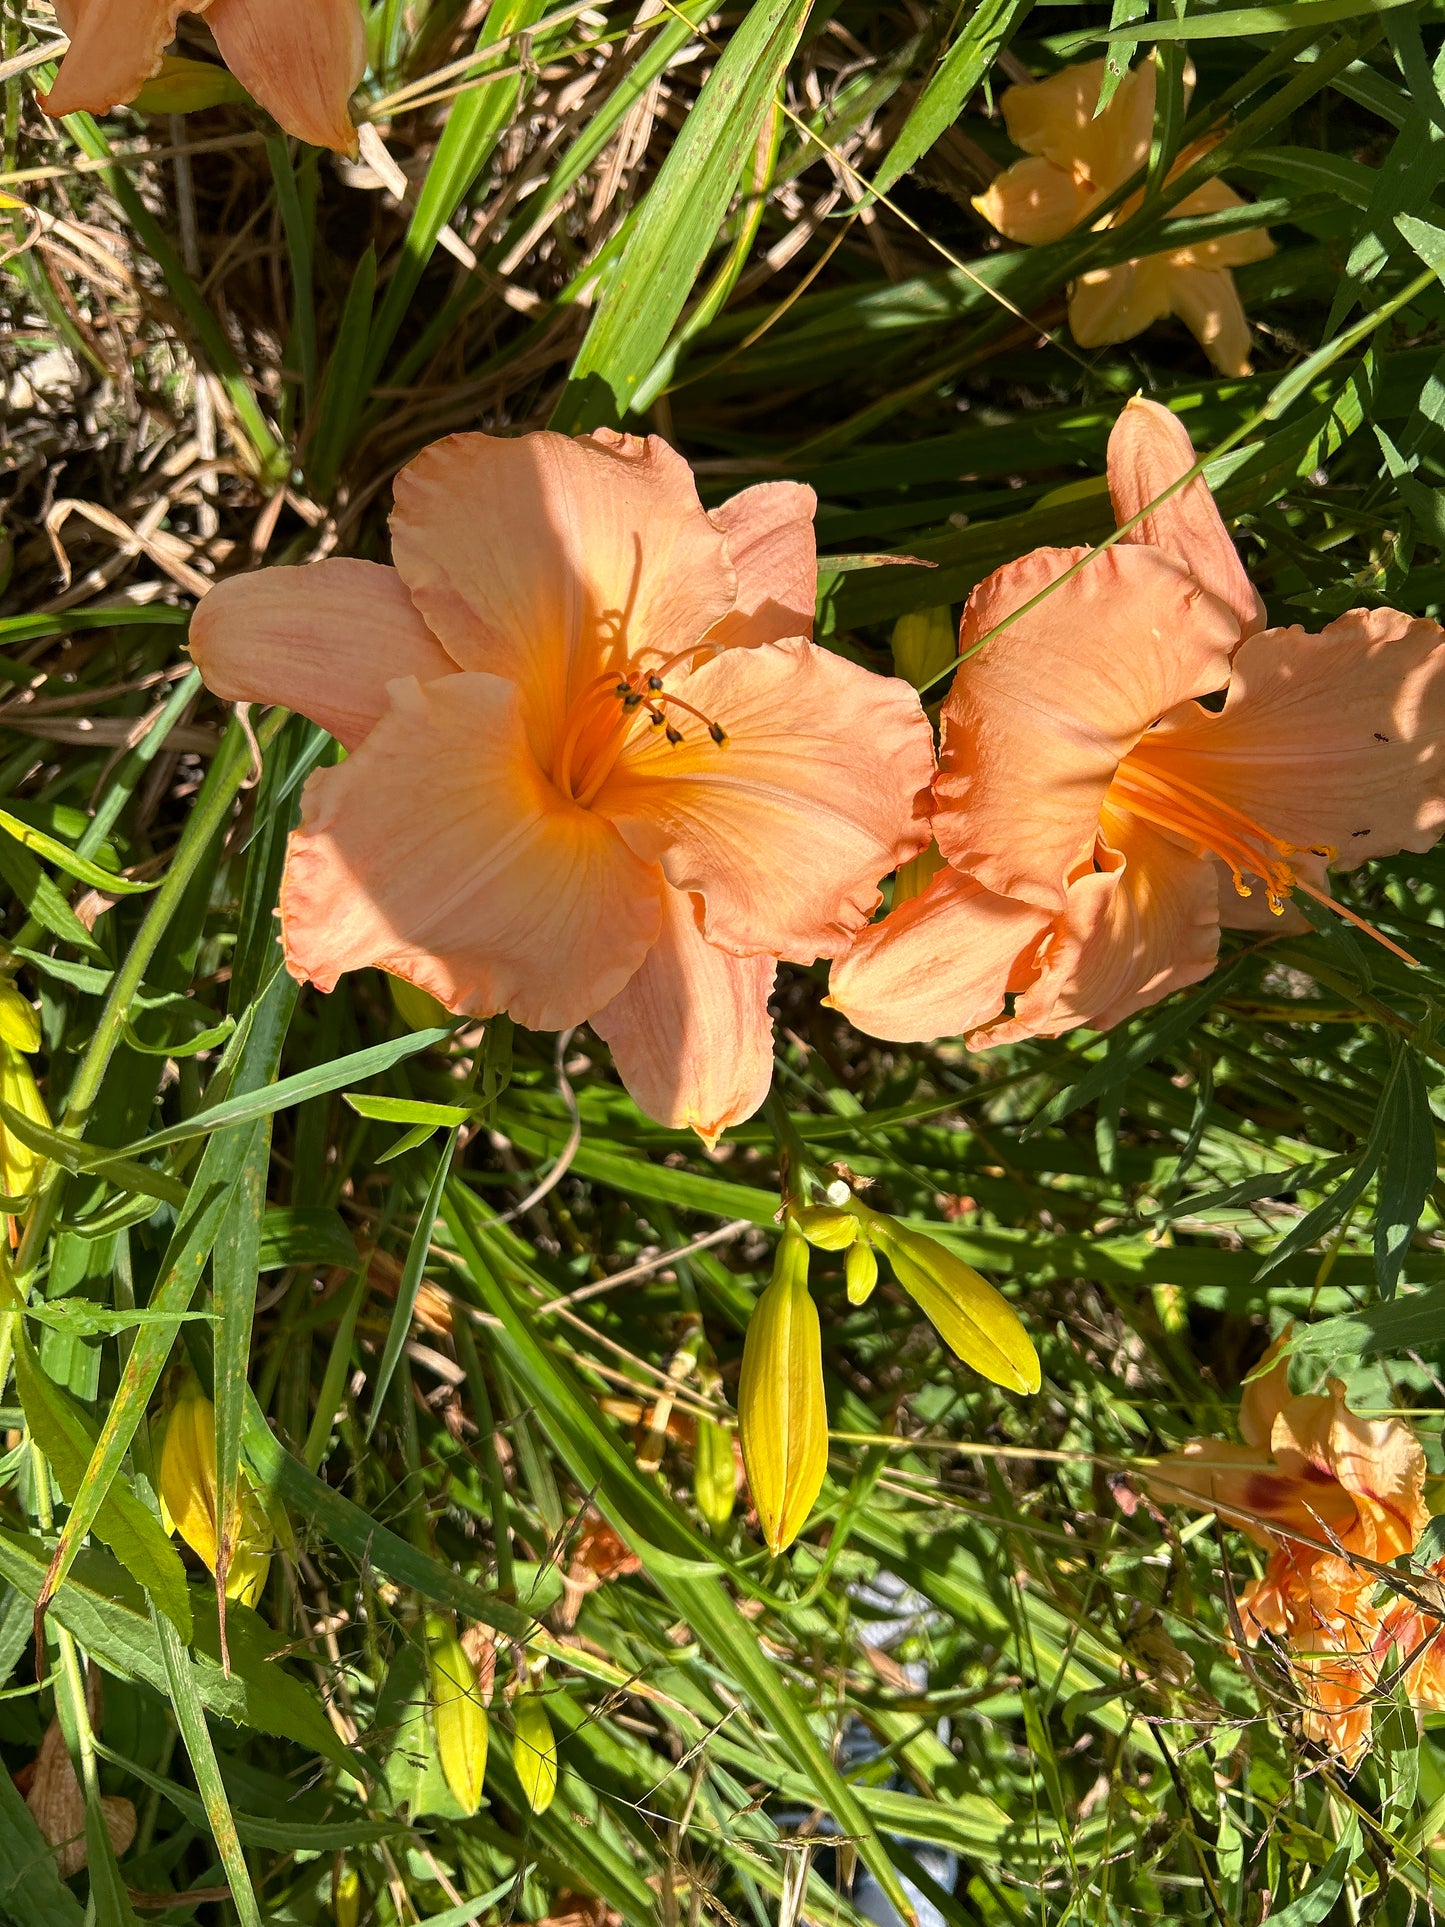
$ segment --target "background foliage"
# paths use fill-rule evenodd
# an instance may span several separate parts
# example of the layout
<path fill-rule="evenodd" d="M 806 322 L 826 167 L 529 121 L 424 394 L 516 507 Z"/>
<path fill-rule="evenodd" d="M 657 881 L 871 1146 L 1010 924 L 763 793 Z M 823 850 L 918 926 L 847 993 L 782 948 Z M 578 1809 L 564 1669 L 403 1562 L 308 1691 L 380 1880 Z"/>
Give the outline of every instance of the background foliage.
<path fill-rule="evenodd" d="M 1103 443 L 1123 399 L 1142 388 L 1185 419 L 1276 623 L 1382 602 L 1431 615 L 1445 602 L 1445 11 L 1436 0 L 910 4 L 376 0 L 360 164 L 298 150 L 243 105 L 45 123 L 30 99 L 55 34 L 48 7 L 4 0 L 0 856 L 8 963 L 41 1009 L 53 1176 L 15 1254 L 30 1309 L 4 1315 L 7 1449 L 0 1465 L 0 1752 L 12 1772 L 34 1758 L 54 1704 L 102 1790 L 137 1804 L 140 1835 L 117 1867 L 92 1813 L 89 1872 L 63 1884 L 23 1803 L 0 1773 L 0 1914 L 39 1927 L 132 1920 L 852 1921 L 913 1897 L 947 1922 L 1424 1920 L 1442 1897 L 1445 1751 L 1388 1699 L 1355 1779 L 1307 1746 L 1287 1669 L 1232 1652 L 1228 1598 L 1257 1557 L 1234 1533 L 1134 1504 L 1130 1466 L 1190 1434 L 1231 1432 L 1238 1385 L 1287 1316 L 1309 1321 L 1304 1370 L 1344 1370 L 1357 1407 L 1412 1410 L 1437 1471 L 1445 1265 L 1437 1159 L 1444 1082 L 1445 854 L 1382 862 L 1347 884 L 1350 901 L 1422 962 L 1414 971 L 1342 929 L 1247 945 L 1206 984 L 1111 1033 L 991 1053 L 878 1047 L 821 1010 L 810 972 L 783 973 L 775 1092 L 800 1140 L 1006 1285 L 1041 1346 L 1044 1390 L 1021 1403 L 966 1374 L 894 1289 L 850 1309 L 837 1262 L 815 1258 L 833 1421 L 830 1482 L 796 1552 L 769 1565 L 745 1513 L 711 1530 L 693 1498 L 698 1421 L 727 1419 L 748 1311 L 771 1263 L 779 1152 L 764 1118 L 707 1154 L 639 1117 L 592 1037 L 411 1030 L 375 975 L 319 999 L 279 974 L 271 906 L 301 782 L 332 746 L 300 718 L 247 724 L 204 695 L 181 647 L 192 602 L 221 572 L 341 551 L 383 558 L 391 475 L 423 443 L 456 427 L 649 425 L 685 450 L 710 501 L 774 474 L 819 491 L 820 638 L 881 670 L 897 615 L 948 602 L 1026 548 L 1104 534 Z M 1102 50 L 1108 33 L 1198 81 L 1128 225 L 1023 253 L 997 243 L 968 204 L 1011 151 L 991 102 L 1005 83 Z M 1178 146 L 1210 131 L 1215 162 L 1262 205 L 1279 251 L 1238 276 L 1258 336 L 1255 375 L 1219 381 L 1181 326 L 1087 355 L 1067 335 L 1062 292 L 1080 268 L 1206 235 L 1228 216 L 1178 221 L 1162 182 Z M 226 1674 L 208 1574 L 173 1570 L 115 1509 L 152 1491 L 150 1424 L 184 1360 L 216 1394 L 223 1487 L 240 1463 L 292 1529 L 256 1614 L 232 1607 Z M 487 1804 L 464 1821 L 438 1773 L 422 1645 L 429 1610 L 496 1635 Z M 537 1815 L 517 1778 L 514 1687 L 526 1652 L 560 1748 L 558 1797 Z M 32 1617 L 63 1524 L 67 1567 L 37 1651 Z M 104 1681 L 85 1716 L 80 1659 Z"/>

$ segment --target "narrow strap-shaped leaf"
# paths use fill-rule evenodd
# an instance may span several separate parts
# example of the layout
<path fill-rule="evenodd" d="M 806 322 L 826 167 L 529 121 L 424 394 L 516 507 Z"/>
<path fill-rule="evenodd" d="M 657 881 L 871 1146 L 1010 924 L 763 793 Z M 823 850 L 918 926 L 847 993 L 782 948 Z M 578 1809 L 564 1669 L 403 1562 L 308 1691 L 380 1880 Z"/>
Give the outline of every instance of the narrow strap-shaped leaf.
<path fill-rule="evenodd" d="M 461 1127 L 454 1125 L 448 1133 L 437 1162 L 420 1215 L 410 1241 L 374 1389 L 367 1429 L 368 1439 L 374 1430 L 407 1335 L 444 1189 Z"/>

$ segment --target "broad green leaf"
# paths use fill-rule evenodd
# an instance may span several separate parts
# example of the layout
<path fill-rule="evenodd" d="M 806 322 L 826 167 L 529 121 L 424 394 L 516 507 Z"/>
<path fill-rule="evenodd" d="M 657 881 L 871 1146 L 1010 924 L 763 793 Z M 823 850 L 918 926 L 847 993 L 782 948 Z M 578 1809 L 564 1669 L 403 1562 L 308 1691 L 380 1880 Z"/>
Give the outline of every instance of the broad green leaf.
<path fill-rule="evenodd" d="M 50 1849 L 8 1772 L 0 1772 L 0 1914 L 10 1921 L 25 1923 L 25 1927 L 84 1927 L 85 1912 L 68 1887 L 61 1882 Z"/>

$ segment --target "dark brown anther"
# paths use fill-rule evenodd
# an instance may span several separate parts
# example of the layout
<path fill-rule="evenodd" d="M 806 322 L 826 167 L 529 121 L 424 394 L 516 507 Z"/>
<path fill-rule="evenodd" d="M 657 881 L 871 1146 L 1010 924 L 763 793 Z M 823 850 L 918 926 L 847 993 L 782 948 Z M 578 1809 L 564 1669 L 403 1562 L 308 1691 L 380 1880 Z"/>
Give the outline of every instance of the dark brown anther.
<path fill-rule="evenodd" d="M 622 699 L 622 706 L 625 711 L 633 711 L 644 701 L 641 694 L 629 689 Z"/>
<path fill-rule="evenodd" d="M 661 727 L 665 722 L 665 716 L 660 710 L 654 707 L 649 707 L 649 715 L 651 723 L 654 727 Z"/>
<path fill-rule="evenodd" d="M 720 747 L 724 747 L 728 739 L 727 734 L 723 727 L 718 722 L 711 722 L 709 726 L 709 734 L 714 742 Z"/>
<path fill-rule="evenodd" d="M 661 676 L 655 673 L 649 676 L 647 686 L 650 692 L 659 692 L 663 690 L 664 686 L 663 680 Z"/>
<path fill-rule="evenodd" d="M 632 693 L 630 684 L 625 680 L 619 682 L 616 687 L 614 693 L 619 698 L 625 698 Z"/>
<path fill-rule="evenodd" d="M 684 739 L 682 732 L 670 724 L 666 728 L 666 736 L 670 745 L 676 746 L 682 743 Z"/>

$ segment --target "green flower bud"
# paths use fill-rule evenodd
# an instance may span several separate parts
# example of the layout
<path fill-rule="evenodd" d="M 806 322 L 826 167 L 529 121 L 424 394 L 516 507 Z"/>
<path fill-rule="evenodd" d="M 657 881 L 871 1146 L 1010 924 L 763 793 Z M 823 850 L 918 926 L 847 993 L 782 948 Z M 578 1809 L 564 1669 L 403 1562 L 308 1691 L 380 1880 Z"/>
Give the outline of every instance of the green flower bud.
<path fill-rule="evenodd" d="M 900 617 L 894 625 L 891 642 L 895 671 L 903 679 L 920 689 L 957 660 L 958 632 L 950 607 L 938 606 L 908 613 Z"/>
<path fill-rule="evenodd" d="M 557 1749 L 551 1723 L 542 1699 L 528 1689 L 519 1694 L 513 1705 L 514 1739 L 513 1763 L 529 1806 L 538 1814 L 545 1812 L 552 1802 L 556 1790 L 558 1774 Z"/>
<path fill-rule="evenodd" d="M 827 1415 L 822 1371 L 820 1322 L 808 1289 L 808 1244 L 798 1230 L 788 1229 L 780 1241 L 772 1280 L 755 1305 L 746 1335 L 738 1401 L 740 1438 L 751 1491 L 768 1548 L 776 1555 L 795 1540 L 817 1499 L 827 1467 Z"/>
<path fill-rule="evenodd" d="M 361 1885 L 358 1873 L 352 1868 L 337 1867 L 333 1872 L 331 1905 L 336 1927 L 358 1927 L 361 1909 Z"/>
<path fill-rule="evenodd" d="M 41 1044 L 41 1033 L 38 1013 L 10 980 L 0 978 L 0 1040 L 25 1054 L 33 1054 L 39 1051 Z"/>
<path fill-rule="evenodd" d="M 475 1671 L 453 1627 L 443 1618 L 434 1615 L 427 1620 L 428 1662 L 439 1761 L 448 1787 L 468 1818 L 477 1812 L 481 1803 L 489 1737 L 487 1715 L 483 1706 Z"/>
<path fill-rule="evenodd" d="M 709 1416 L 698 1420 L 694 1458 L 694 1496 L 700 1513 L 715 1534 L 726 1530 L 732 1516 L 736 1492 L 736 1474 L 732 1437 L 728 1429 Z"/>
<path fill-rule="evenodd" d="M 876 1286 L 879 1270 L 876 1255 L 866 1243 L 857 1243 L 847 1251 L 845 1262 L 846 1289 L 849 1302 L 856 1306 L 864 1304 Z"/>
<path fill-rule="evenodd" d="M 404 1023 L 413 1030 L 425 1030 L 453 1023 L 453 1015 L 439 1000 L 426 991 L 397 976 L 388 974 L 388 986 L 393 1004 Z"/>
<path fill-rule="evenodd" d="M 1001 1294 L 978 1273 L 934 1239 L 910 1230 L 884 1214 L 869 1212 L 863 1222 L 870 1242 L 887 1256 L 899 1283 L 908 1291 L 958 1357 L 993 1382 L 1015 1392 L 1032 1393 L 1040 1388 L 1041 1374 L 1038 1356 L 1019 1318 Z"/>
<path fill-rule="evenodd" d="M 803 1206 L 792 1213 L 791 1222 L 810 1244 L 820 1249 L 843 1250 L 854 1244 L 861 1234 L 857 1217 L 850 1209 L 828 1206 Z"/>

